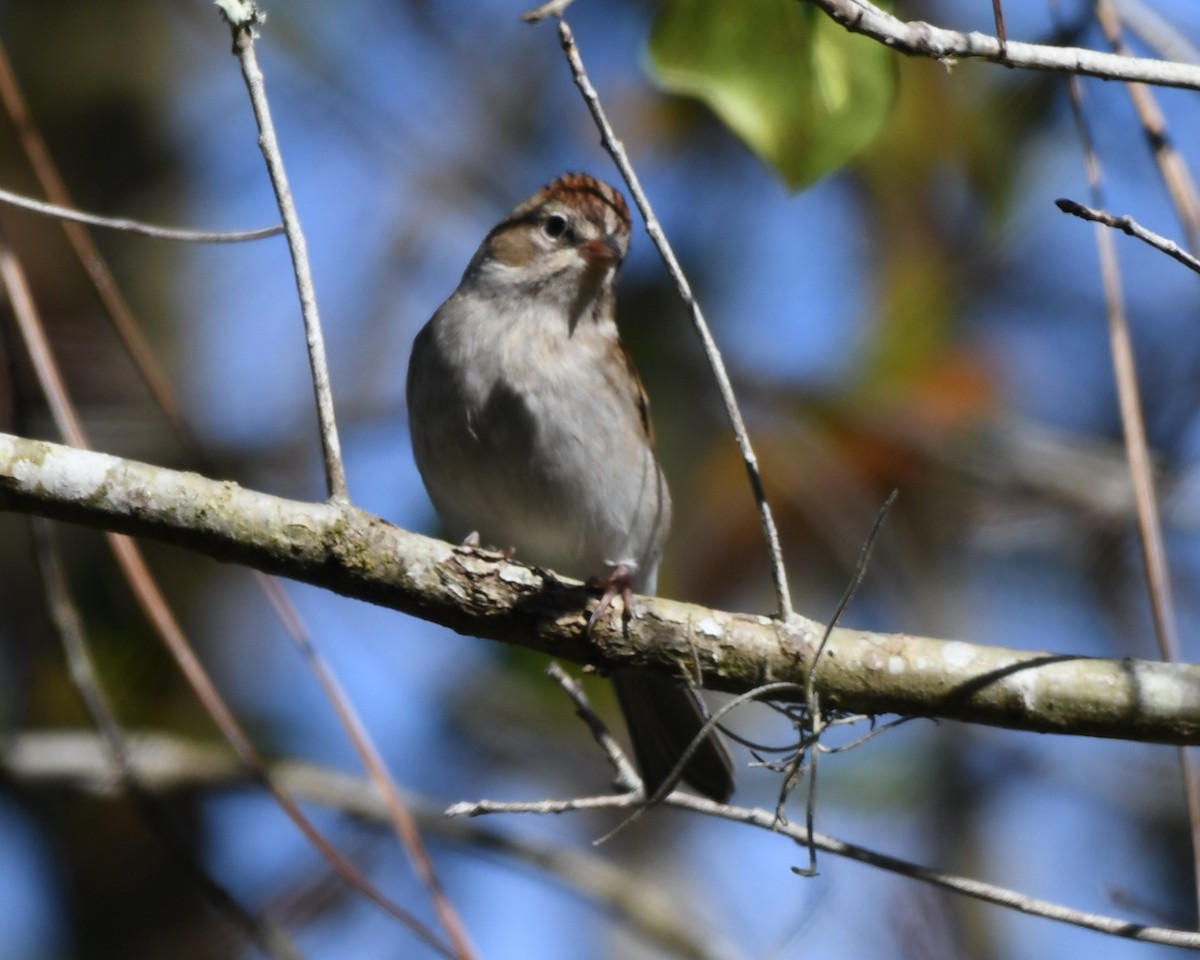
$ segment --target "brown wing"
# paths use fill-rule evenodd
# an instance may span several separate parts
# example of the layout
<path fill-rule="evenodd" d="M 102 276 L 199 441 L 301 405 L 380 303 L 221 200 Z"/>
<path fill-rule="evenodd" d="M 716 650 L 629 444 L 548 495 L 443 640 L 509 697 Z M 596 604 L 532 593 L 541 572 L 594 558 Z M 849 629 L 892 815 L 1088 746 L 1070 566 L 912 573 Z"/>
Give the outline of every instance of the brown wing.
<path fill-rule="evenodd" d="M 649 446 L 653 449 L 654 443 L 654 434 L 653 423 L 651 418 L 649 400 L 635 362 L 631 354 L 624 344 L 618 340 L 616 345 L 619 350 L 628 376 L 623 378 L 621 382 L 631 394 L 630 398 L 636 410 L 636 414 L 641 424 L 644 436 Z"/>

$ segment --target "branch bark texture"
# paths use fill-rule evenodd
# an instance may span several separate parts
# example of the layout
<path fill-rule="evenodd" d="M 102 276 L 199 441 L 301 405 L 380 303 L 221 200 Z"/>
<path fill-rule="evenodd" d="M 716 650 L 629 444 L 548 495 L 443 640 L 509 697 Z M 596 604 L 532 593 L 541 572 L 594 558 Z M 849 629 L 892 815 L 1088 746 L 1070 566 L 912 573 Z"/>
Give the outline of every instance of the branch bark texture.
<path fill-rule="evenodd" d="M 0 433 L 0 509 L 34 514 L 175 544 L 223 561 L 235 562 L 408 613 L 470 635 L 531 648 L 563 659 L 607 669 L 636 668 L 695 680 L 703 687 L 741 693 L 772 680 L 803 684 L 824 626 L 798 615 L 786 623 L 772 617 L 725 612 L 661 598 L 637 597 L 638 616 L 625 627 L 612 615 L 587 634 L 588 594 L 583 584 L 482 551 L 462 548 L 415 534 L 348 505 L 290 501 L 221 481 L 41 441 Z M 965 642 L 837 628 L 832 633 L 815 675 L 823 707 L 870 714 L 896 713 L 953 719 L 1018 729 L 1180 744 L 1200 744 L 1200 667 L 1129 659 L 1113 660 L 981 646 Z"/>

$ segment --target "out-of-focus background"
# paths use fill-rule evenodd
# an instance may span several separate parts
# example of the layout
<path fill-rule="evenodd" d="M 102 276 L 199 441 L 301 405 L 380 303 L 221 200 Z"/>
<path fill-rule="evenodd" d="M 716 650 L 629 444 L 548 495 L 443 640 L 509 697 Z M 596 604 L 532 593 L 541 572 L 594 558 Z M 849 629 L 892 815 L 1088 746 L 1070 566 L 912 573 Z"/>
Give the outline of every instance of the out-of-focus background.
<path fill-rule="evenodd" d="M 1128 492 L 1093 229 L 1054 208 L 1056 197 L 1088 200 L 1080 141 L 1061 76 L 895 58 L 883 127 L 864 151 L 796 195 L 700 103 L 661 92 L 647 74 L 647 43 L 659 6 L 637 0 L 578 0 L 569 16 L 593 78 L 703 304 L 743 401 L 784 537 L 797 608 L 816 619 L 830 616 L 885 495 L 900 494 L 846 623 L 1069 654 L 1157 657 Z M 519 23 L 520 4 L 365 0 L 336 4 L 270 3 L 258 50 L 315 271 L 352 494 L 358 505 L 411 529 L 439 532 L 410 456 L 402 388 L 411 338 L 455 284 L 481 237 L 511 206 L 565 169 L 617 179 L 565 68 L 553 28 Z M 817 828 L 894 854 L 1133 922 L 1195 925 L 1196 908 L 1176 750 L 916 721 L 822 762 Z M 212 5 L 195 0 L 0 2 L 0 37 L 78 205 L 97 212 L 221 230 L 266 225 L 278 219 L 228 32 Z M 807 855 L 771 834 L 657 810 L 597 850 L 615 815 L 494 818 L 486 827 L 609 860 L 657 889 L 714 957 L 1167 957 L 1171 950 L 1109 938 L 968 901 L 828 856 L 813 880 L 792 874 Z M 443 806 L 460 799 L 561 797 L 606 791 L 608 768 L 537 658 L 291 583 L 286 587 L 405 787 Z M 221 477 L 288 497 L 321 499 L 324 487 L 298 309 L 284 241 L 204 248 L 101 232 L 97 236 Z M 11 960 L 242 956 L 253 953 L 207 906 L 130 803 L 6 780 L 0 793 L 0 954 Z M 774 610 L 763 545 L 744 474 L 691 328 L 646 237 L 639 231 L 619 286 L 619 322 L 646 378 L 677 513 L 660 584 L 664 594 L 726 609 Z M 202 656 L 263 750 L 358 771 L 343 733 L 248 572 L 150 544 L 145 548 Z M 343 888 L 262 791 L 246 788 L 173 801 L 203 862 L 244 903 L 284 923 L 310 958 L 433 956 L 380 912 Z M 1123 237 L 1119 249 L 1150 439 L 1156 452 L 1185 656 L 1196 659 L 1200 430 L 1200 310 L 1193 275 Z M 192 467 L 133 373 L 56 224 L 3 208 L 0 223 L 19 254 L 96 448 L 173 467 Z M 468 844 L 431 840 L 434 857 L 483 957 L 652 957 L 673 955 L 540 870 Z M 97 532 L 55 528 L 103 676 L 126 725 L 212 739 L 216 734 L 138 613 Z M 0 722 L 5 733 L 87 725 L 42 604 L 24 517 L 0 515 Z M 1182 236 L 1124 87 L 1084 81 L 1086 115 L 1102 161 L 1107 205 L 1175 238 Z M 427 918 L 426 900 L 390 833 L 314 810 L 319 823 L 391 895 Z M 1009 36 L 1106 48 L 1083 3 L 1008 3 Z M 4 428 L 54 438 L 11 322 L 0 321 Z M 904 17 L 991 31 L 991 3 L 903 3 Z M 1195 92 L 1156 91 L 1184 159 L 1200 156 Z M 10 123 L 0 120 L 0 186 L 37 193 Z M 1200 39 L 1200 8 L 1187 0 L 1155 0 L 1186 55 Z M 738 802 L 772 806 L 779 780 L 741 754 Z M 740 732 L 783 744 L 788 728 L 764 707 L 734 716 Z M 588 681 L 598 707 L 613 717 L 608 687 Z"/>

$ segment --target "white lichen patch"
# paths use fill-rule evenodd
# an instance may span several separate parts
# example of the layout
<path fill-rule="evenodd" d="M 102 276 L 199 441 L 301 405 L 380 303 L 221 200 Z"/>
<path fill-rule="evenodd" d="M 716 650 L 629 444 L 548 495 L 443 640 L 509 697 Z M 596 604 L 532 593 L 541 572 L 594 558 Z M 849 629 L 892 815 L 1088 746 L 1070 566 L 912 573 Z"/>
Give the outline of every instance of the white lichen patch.
<path fill-rule="evenodd" d="M 961 641 L 948 641 L 942 647 L 942 659 L 950 666 L 959 668 L 968 666 L 976 657 L 976 652 L 972 646 Z"/>
<path fill-rule="evenodd" d="M 490 559 L 471 553 L 459 552 L 456 557 L 459 567 L 467 573 L 476 576 L 484 575 L 491 570 L 493 563 Z"/>
<path fill-rule="evenodd" d="M 21 459 L 14 464 L 13 477 L 23 484 L 35 484 L 53 492 L 62 499 L 77 501 L 93 497 L 106 483 L 109 471 L 121 462 L 118 458 L 104 454 L 81 454 L 75 451 L 57 451 L 49 449 L 39 462 Z"/>
<path fill-rule="evenodd" d="M 1141 696 L 1141 701 L 1157 713 L 1168 714 L 1177 713 L 1185 707 L 1184 687 L 1170 675 L 1148 666 L 1137 671 L 1136 686 Z"/>
<path fill-rule="evenodd" d="M 888 673 L 894 675 L 903 674 L 907 668 L 907 664 L 904 658 L 898 655 L 894 655 L 889 658 L 887 666 Z"/>
<path fill-rule="evenodd" d="M 698 633 L 708 637 L 717 638 L 724 635 L 724 629 L 716 619 L 710 616 L 706 616 L 696 624 L 696 630 Z"/>
<path fill-rule="evenodd" d="M 430 568 L 426 563 L 418 559 L 405 564 L 403 571 L 404 578 L 411 581 L 422 581 Z"/>
<path fill-rule="evenodd" d="M 499 579 L 507 583 L 523 586 L 535 586 L 540 582 L 540 578 L 530 568 L 514 565 L 503 565 L 499 568 L 498 575 Z"/>

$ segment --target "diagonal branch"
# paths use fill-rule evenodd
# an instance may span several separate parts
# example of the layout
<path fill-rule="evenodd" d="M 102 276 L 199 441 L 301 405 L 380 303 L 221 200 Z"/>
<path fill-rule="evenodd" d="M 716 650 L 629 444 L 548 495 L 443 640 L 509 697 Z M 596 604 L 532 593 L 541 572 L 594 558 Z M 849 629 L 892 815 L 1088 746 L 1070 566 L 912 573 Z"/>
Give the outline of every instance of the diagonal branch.
<path fill-rule="evenodd" d="M 1119 230 L 1129 236 L 1139 239 L 1169 256 L 1195 272 L 1200 273 L 1200 260 L 1172 241 L 1142 226 L 1128 215 L 1117 216 L 1102 210 L 1089 207 L 1069 199 L 1057 199 L 1054 204 L 1063 212 Z"/>
<path fill-rule="evenodd" d="M 714 378 L 744 464 L 765 537 L 781 620 L 790 620 L 793 610 L 782 547 L 775 519 L 767 498 L 760 467 L 722 356 L 683 270 L 649 202 L 622 142 L 615 133 L 586 71 L 572 31 L 565 19 L 560 19 L 558 26 L 560 42 L 575 82 L 601 135 L 602 146 L 608 151 L 626 183 L 645 224 L 646 229 L 661 257 L 689 314 Z M 544 7 L 525 14 L 525 19 L 535 22 L 544 14 Z"/>
<path fill-rule="evenodd" d="M 705 687 L 743 693 L 768 680 L 804 683 L 823 625 L 799 617 L 787 626 L 770 617 L 730 613 L 659 598 L 638 598 L 643 614 L 625 627 L 605 621 L 588 635 L 585 586 L 486 552 L 459 548 L 405 531 L 351 506 L 291 501 L 203 477 L 0 433 L 0 509 L 27 512 L 174 543 L 220 560 L 237 562 L 418 616 L 467 634 L 522 646 L 605 669 L 632 668 L 685 677 L 697 667 Z M 826 708 L 872 714 L 895 713 L 953 719 L 1018 729 L 1177 744 L 1200 744 L 1200 666 L 1029 652 L 920 637 L 834 628 L 816 672 L 816 686 Z"/>

